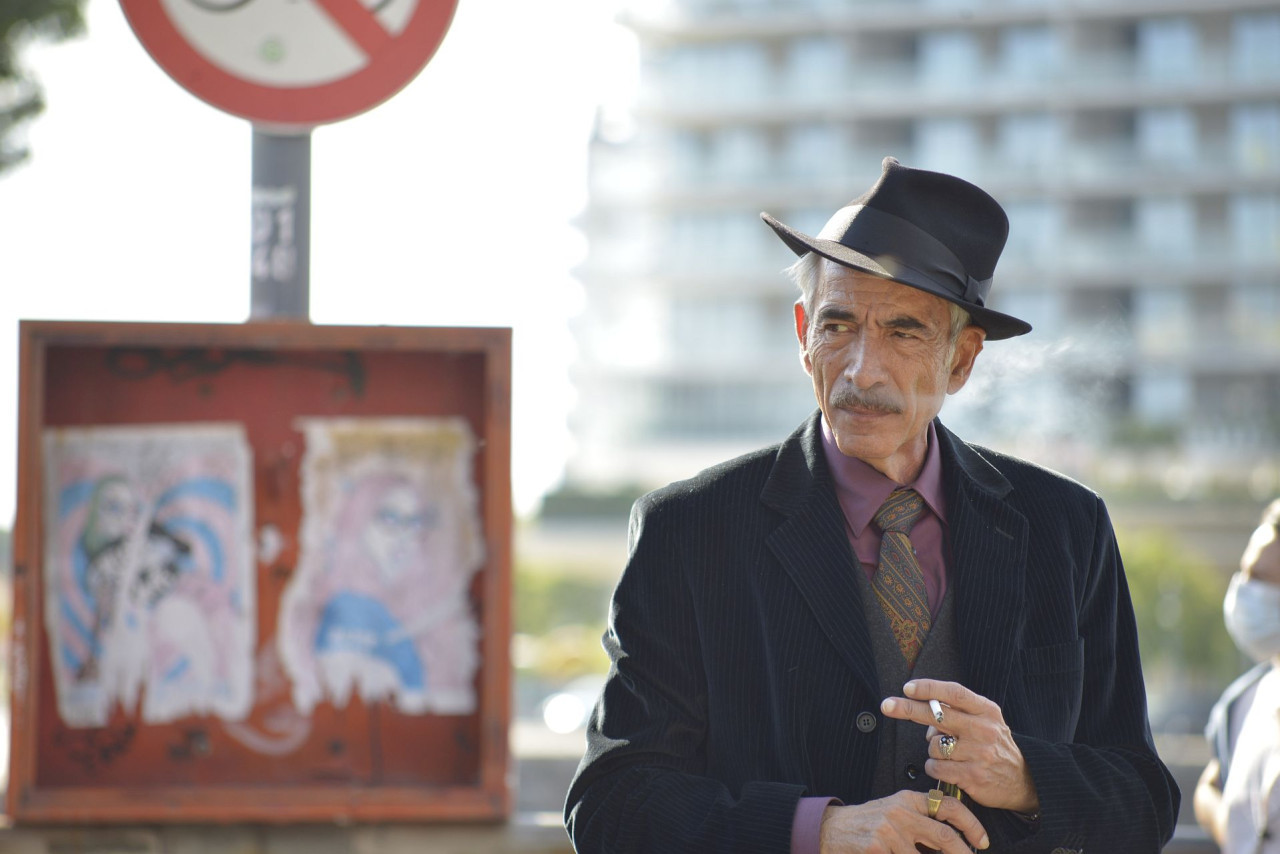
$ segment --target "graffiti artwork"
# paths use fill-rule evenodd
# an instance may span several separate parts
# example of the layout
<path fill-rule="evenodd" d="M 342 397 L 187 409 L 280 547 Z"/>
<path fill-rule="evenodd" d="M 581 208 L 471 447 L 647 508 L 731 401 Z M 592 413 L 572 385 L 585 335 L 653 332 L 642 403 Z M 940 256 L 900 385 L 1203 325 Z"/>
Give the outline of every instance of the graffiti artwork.
<path fill-rule="evenodd" d="M 307 441 L 302 467 L 303 518 L 301 526 L 299 566 L 283 594 L 278 625 L 281 660 L 291 681 L 294 705 L 305 715 L 324 699 L 342 708 L 356 692 L 365 702 L 390 701 L 403 713 L 469 714 L 475 710 L 478 628 L 469 600 L 470 580 L 483 562 L 483 541 L 470 465 L 476 446 L 469 426 L 461 419 L 404 418 L 400 419 L 305 419 L 299 425 Z"/>
<path fill-rule="evenodd" d="M 47 428 L 45 431 L 45 607 L 60 717 L 70 727 L 104 726 L 116 704 L 150 724 L 169 722 L 188 715 L 214 714 L 234 721 L 249 712 L 256 613 L 251 531 L 253 513 L 250 452 L 241 427 L 224 425 Z"/>

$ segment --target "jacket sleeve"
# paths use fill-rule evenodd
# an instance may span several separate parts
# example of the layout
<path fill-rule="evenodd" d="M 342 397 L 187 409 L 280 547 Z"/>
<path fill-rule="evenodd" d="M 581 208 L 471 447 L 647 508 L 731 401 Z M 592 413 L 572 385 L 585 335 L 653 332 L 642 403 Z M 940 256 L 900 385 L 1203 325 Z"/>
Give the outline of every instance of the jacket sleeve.
<path fill-rule="evenodd" d="M 981 816 L 999 850 L 1043 853 L 1058 849 L 1087 851 L 1091 854 L 1158 852 L 1173 834 L 1181 796 L 1173 777 L 1157 755 L 1149 726 L 1135 618 L 1114 532 L 1102 501 L 1095 496 L 1094 536 L 1088 562 L 1076 595 L 1077 626 L 1084 653 L 1079 715 L 1071 741 L 1055 742 L 1015 732 L 1015 739 L 1028 764 L 1038 792 L 1041 816 L 1038 825 L 1029 825 L 1010 813 L 984 810 Z"/>
<path fill-rule="evenodd" d="M 749 782 L 735 790 L 707 776 L 706 745 L 709 737 L 706 678 L 702 665 L 699 616 L 681 565 L 683 541 L 674 528 L 679 513 L 667 513 L 663 502 L 647 496 L 633 507 L 629 539 L 631 556 L 612 600 L 604 644 L 612 662 L 606 685 L 588 727 L 586 752 L 568 792 L 565 809 L 565 824 L 578 852 L 663 852 L 752 852 L 784 854 L 789 851 L 792 821 L 803 786 L 769 781 Z"/>

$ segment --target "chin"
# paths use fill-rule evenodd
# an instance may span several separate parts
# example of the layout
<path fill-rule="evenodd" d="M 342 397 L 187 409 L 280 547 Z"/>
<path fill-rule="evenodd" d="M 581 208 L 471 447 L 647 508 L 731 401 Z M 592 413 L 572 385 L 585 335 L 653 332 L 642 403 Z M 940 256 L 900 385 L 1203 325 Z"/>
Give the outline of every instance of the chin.
<path fill-rule="evenodd" d="M 897 414 L 863 414 L 837 408 L 828 417 L 828 421 L 835 436 L 842 449 L 849 443 L 870 443 L 889 446 L 902 438 L 901 420 L 902 416 Z"/>
<path fill-rule="evenodd" d="M 840 451 L 846 456 L 854 457 L 867 462 L 871 460 L 886 458 L 891 455 L 894 449 L 894 442 L 880 436 L 858 434 L 847 431 L 835 429 L 836 444 Z"/>

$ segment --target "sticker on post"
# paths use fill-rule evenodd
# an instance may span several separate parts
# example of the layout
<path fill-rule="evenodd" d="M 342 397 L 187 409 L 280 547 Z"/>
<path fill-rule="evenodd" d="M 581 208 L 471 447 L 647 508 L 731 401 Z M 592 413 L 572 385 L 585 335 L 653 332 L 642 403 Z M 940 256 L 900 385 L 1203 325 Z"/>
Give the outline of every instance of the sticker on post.
<path fill-rule="evenodd" d="M 54 428 L 44 431 L 45 557 L 45 609 L 59 714 L 69 727 L 105 726 L 116 704 L 150 724 L 169 722 L 188 715 L 211 714 L 234 720 L 245 717 L 250 707 L 256 619 L 251 526 L 252 515 L 251 454 L 242 428 L 238 424 Z"/>
<path fill-rule="evenodd" d="M 305 715 L 324 699 L 343 708 L 354 692 L 365 702 L 389 701 L 404 714 L 467 714 L 475 711 L 479 629 L 470 601 L 471 580 L 483 561 L 484 549 L 471 466 L 476 444 L 468 424 L 460 418 L 390 418 L 382 419 L 303 419 L 298 423 L 307 440 L 301 475 L 303 512 L 299 564 L 282 597 L 278 634 L 282 665 L 292 681 L 294 704 Z"/>

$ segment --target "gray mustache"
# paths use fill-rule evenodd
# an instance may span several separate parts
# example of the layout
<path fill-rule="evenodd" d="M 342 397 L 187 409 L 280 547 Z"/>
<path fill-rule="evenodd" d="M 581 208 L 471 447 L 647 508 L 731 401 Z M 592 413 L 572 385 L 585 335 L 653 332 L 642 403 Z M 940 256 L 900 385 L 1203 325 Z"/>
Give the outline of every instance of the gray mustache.
<path fill-rule="evenodd" d="M 862 392 L 853 387 L 846 386 L 834 392 L 830 399 L 830 403 L 836 407 L 845 408 L 851 407 L 891 414 L 900 414 L 902 410 L 899 404 L 885 396 L 872 392 Z"/>

